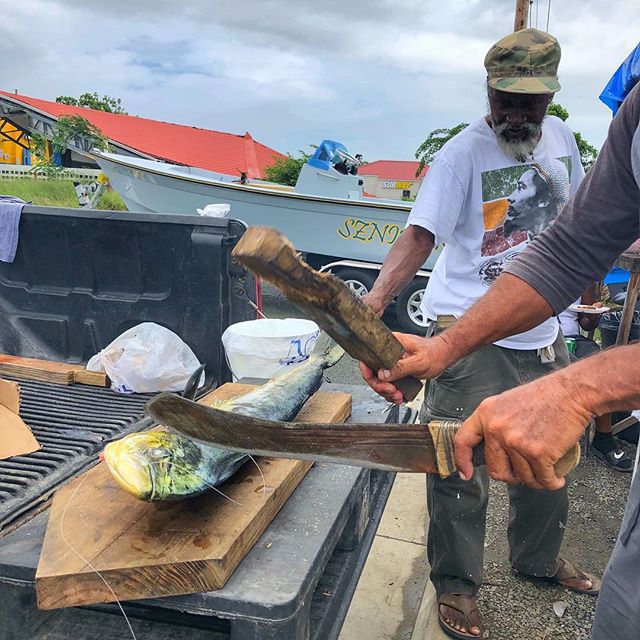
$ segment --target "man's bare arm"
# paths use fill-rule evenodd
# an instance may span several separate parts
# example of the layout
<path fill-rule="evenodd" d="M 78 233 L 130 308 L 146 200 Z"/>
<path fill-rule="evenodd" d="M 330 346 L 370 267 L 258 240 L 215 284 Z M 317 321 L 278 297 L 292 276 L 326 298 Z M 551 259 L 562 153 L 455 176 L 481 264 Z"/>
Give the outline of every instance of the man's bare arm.
<path fill-rule="evenodd" d="M 432 338 L 423 338 L 406 334 L 395 334 L 405 347 L 405 355 L 391 371 L 373 372 L 361 363 L 360 370 L 365 380 L 376 392 L 392 402 L 402 402 L 402 395 L 392 382 L 406 375 L 412 375 L 424 379 L 435 378 L 456 361 L 479 348 L 509 336 L 523 332 L 538 325 L 553 314 L 551 307 L 536 290 L 518 277 L 508 274 L 502 274 L 483 297 L 476 302 L 450 329 Z"/>
<path fill-rule="evenodd" d="M 404 286 L 410 282 L 429 256 L 434 246 L 434 235 L 422 227 L 415 225 L 410 225 L 403 232 L 392 246 L 384 261 L 382 268 L 371 292 L 363 296 L 363 300 L 380 316 L 386 308 Z"/>
<path fill-rule="evenodd" d="M 519 334 L 537 326 L 553 315 L 553 310 L 547 301 L 531 286 L 519 278 L 505 272 L 499 277 L 486 294 L 475 303 L 450 329 L 439 336 L 446 345 L 449 357 L 446 367 L 481 347 L 513 335 Z"/>
<path fill-rule="evenodd" d="M 464 477 L 469 478 L 473 472 L 471 460 L 472 448 L 485 439 L 485 458 L 490 475 L 496 479 L 508 482 L 523 482 L 535 488 L 558 489 L 564 484 L 564 479 L 556 478 L 553 466 L 579 438 L 591 417 L 622 409 L 632 409 L 640 406 L 640 345 L 636 344 L 609 350 L 577 362 L 563 369 L 484 401 L 465 423 L 455 438 L 455 454 L 457 466 Z"/>

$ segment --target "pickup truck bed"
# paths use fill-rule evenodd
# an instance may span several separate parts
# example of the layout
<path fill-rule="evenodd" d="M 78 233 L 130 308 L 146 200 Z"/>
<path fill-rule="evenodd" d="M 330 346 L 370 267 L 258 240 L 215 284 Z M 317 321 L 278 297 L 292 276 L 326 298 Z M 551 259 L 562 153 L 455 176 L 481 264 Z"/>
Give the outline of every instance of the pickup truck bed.
<path fill-rule="evenodd" d="M 229 253 L 246 228 L 242 222 L 197 217 L 84 211 L 25 206 L 21 222 L 18 252 L 14 264 L 0 263 L 0 353 L 76 363 L 83 362 L 125 330 L 143 321 L 154 321 L 176 331 L 207 366 L 207 386 L 231 380 L 220 338 L 228 324 L 254 318 L 255 280 L 231 260 Z M 138 640 L 308 640 L 337 638 L 393 482 L 393 474 L 325 464 L 315 465 L 222 590 L 216 592 L 126 603 Z M 116 605 L 40 612 L 35 600 L 35 572 L 48 517 L 47 498 L 64 482 L 97 462 L 98 453 L 109 440 L 153 425 L 141 412 L 148 395 L 120 395 L 107 389 L 19 380 L 22 391 L 21 415 L 43 445 L 42 451 L 0 462 L 0 640 L 103 640 L 132 638 Z M 330 386 L 354 394 L 354 416 L 360 421 L 381 421 L 384 403 L 365 387 Z"/>

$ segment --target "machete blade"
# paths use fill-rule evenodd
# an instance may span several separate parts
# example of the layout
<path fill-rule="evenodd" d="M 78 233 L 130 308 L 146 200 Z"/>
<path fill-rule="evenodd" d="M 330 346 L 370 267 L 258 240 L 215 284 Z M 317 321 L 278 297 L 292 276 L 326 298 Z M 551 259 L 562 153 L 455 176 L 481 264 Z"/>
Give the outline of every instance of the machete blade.
<path fill-rule="evenodd" d="M 427 426 L 419 424 L 337 424 L 293 423 L 268 420 L 220 410 L 168 393 L 161 393 L 146 403 L 145 412 L 166 427 L 197 442 L 235 451 L 265 456 L 330 462 L 389 471 L 431 473 L 438 471 L 435 449 Z"/>

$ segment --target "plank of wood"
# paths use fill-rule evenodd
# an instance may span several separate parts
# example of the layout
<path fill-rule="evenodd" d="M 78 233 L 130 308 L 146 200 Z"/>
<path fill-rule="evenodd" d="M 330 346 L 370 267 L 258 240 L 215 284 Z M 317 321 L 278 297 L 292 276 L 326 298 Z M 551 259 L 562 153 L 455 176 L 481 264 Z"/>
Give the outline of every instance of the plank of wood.
<path fill-rule="evenodd" d="M 404 347 L 377 315 L 341 280 L 328 273 L 320 273 L 302 261 L 287 238 L 275 229 L 263 227 L 250 227 L 244 234 L 232 252 L 233 257 L 253 272 L 276 286 L 306 313 L 351 356 L 363 362 L 375 371 L 392 368 L 404 354 Z M 424 385 L 416 378 L 408 376 L 393 383 L 402 393 L 405 401 L 413 401 Z"/>
<path fill-rule="evenodd" d="M 103 387 L 110 387 L 111 381 L 105 372 L 100 372 L 90 371 L 86 369 L 81 365 L 71 365 L 73 372 L 73 379 L 74 383 L 92 386 Z"/>
<path fill-rule="evenodd" d="M 38 359 L 13 356 L 5 354 L 0 354 L 0 375 L 10 375 L 27 379 L 67 385 L 75 383 L 104 387 L 108 387 L 110 383 L 106 373 L 87 371 L 83 365 L 55 362 Z"/>
<path fill-rule="evenodd" d="M 119 488 L 102 462 L 57 492 L 54 497 L 36 576 L 36 588 L 39 608 L 46 609 L 172 595 L 214 590 L 222 587 L 240 562 L 256 542 L 312 465 L 308 462 L 266 458 L 257 458 L 261 473 L 250 461 L 218 489 L 234 502 L 213 491 L 183 501 L 167 503 L 151 503 L 141 502 Z M 310 398 L 298 415 L 297 421 L 345 421 L 351 411 L 351 396 L 345 393 L 319 391 Z M 201 402 L 230 398 L 255 388 L 249 385 L 227 384 L 204 397 Z M 109 589 L 89 564 L 100 572 L 108 584 Z"/>

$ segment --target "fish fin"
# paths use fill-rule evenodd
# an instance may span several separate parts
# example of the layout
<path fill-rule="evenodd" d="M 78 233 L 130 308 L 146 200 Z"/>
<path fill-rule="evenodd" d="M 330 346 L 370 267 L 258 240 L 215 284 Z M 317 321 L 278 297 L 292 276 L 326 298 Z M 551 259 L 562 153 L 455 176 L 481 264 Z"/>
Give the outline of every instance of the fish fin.
<path fill-rule="evenodd" d="M 341 359 L 345 352 L 343 348 L 334 341 L 329 335 L 322 331 L 318 338 L 312 355 L 323 359 L 323 368 L 328 368 L 333 366 Z"/>
<path fill-rule="evenodd" d="M 211 399 L 207 399 L 206 404 L 207 405 L 217 409 L 224 410 L 225 410 L 225 406 L 228 402 L 228 400 L 226 400 L 215 398 L 209 398 Z"/>

